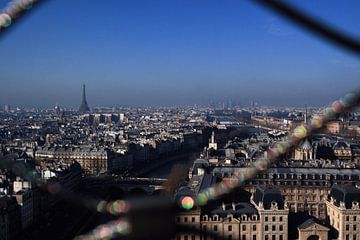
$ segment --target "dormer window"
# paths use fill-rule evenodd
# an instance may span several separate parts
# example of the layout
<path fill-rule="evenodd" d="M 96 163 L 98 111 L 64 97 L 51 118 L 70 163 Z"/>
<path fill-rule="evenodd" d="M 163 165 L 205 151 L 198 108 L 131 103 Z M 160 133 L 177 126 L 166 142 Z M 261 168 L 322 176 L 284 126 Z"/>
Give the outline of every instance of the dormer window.
<path fill-rule="evenodd" d="M 273 201 L 271 203 L 271 209 L 275 209 L 273 210 L 278 209 L 278 205 L 277 202 Z"/>
<path fill-rule="evenodd" d="M 353 201 L 352 204 L 352 209 L 359 209 L 359 202 L 357 201 Z"/>

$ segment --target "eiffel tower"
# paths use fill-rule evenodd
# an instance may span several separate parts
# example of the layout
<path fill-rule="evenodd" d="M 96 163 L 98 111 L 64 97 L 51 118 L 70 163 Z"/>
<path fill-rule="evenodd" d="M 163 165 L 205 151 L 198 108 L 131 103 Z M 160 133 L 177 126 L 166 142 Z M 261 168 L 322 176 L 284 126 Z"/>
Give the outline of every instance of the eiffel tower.
<path fill-rule="evenodd" d="M 78 111 L 79 114 L 84 114 L 90 112 L 90 109 L 87 102 L 86 97 L 85 85 L 84 83 L 83 88 L 82 101 Z"/>

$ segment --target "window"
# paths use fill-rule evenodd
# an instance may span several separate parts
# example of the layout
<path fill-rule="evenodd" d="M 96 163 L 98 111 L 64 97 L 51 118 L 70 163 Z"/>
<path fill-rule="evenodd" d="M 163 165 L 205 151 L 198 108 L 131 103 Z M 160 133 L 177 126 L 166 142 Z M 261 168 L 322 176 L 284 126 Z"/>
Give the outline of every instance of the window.
<path fill-rule="evenodd" d="M 272 225 L 272 231 L 276 231 L 276 225 Z"/>
<path fill-rule="evenodd" d="M 283 235 L 280 235 L 279 238 L 279 240 L 283 240 Z"/>
<path fill-rule="evenodd" d="M 353 220 L 356 221 L 356 216 L 355 217 L 354 215 Z"/>
<path fill-rule="evenodd" d="M 281 215 L 279 218 L 280 223 L 281 222 L 283 221 L 283 217 Z"/>
<path fill-rule="evenodd" d="M 246 235 L 242 235 L 242 240 L 246 240 Z"/>
<path fill-rule="evenodd" d="M 268 217 L 265 217 L 265 222 L 269 221 L 268 220 Z"/>
<path fill-rule="evenodd" d="M 356 231 L 357 227 L 356 229 L 356 225 L 353 225 L 353 230 Z"/>
<path fill-rule="evenodd" d="M 192 235 L 191 238 L 193 240 L 197 239 L 196 238 L 195 235 Z"/>
<path fill-rule="evenodd" d="M 253 225 L 253 231 L 256 231 L 256 225 Z"/>
<path fill-rule="evenodd" d="M 347 223 L 346 227 L 346 231 L 349 231 L 349 225 Z"/>
<path fill-rule="evenodd" d="M 195 217 L 192 217 L 192 222 L 195 222 Z"/>
<path fill-rule="evenodd" d="M 268 231 L 268 225 L 265 225 L 265 231 Z"/>
<path fill-rule="evenodd" d="M 214 225 L 214 231 L 217 231 L 218 229 L 217 225 Z"/>
<path fill-rule="evenodd" d="M 346 216 L 346 221 L 349 221 L 349 216 Z"/>
<path fill-rule="evenodd" d="M 188 220 L 188 218 L 186 217 L 184 217 L 184 222 L 187 222 Z"/>
<path fill-rule="evenodd" d="M 274 223 L 276 220 L 276 219 L 273 215 L 272 220 Z"/>
<path fill-rule="evenodd" d="M 253 235 L 253 240 L 257 240 L 256 235 Z"/>
<path fill-rule="evenodd" d="M 356 234 L 353 235 L 353 240 L 356 240 Z"/>
<path fill-rule="evenodd" d="M 246 225 L 242 225 L 242 230 L 245 231 L 246 231 Z"/>
<path fill-rule="evenodd" d="M 280 225 L 279 228 L 280 231 L 283 231 L 283 225 Z"/>
<path fill-rule="evenodd" d="M 229 235 L 228 238 L 228 240 L 232 240 L 232 235 Z"/>
<path fill-rule="evenodd" d="M 184 236 L 184 240 L 188 240 L 188 236 Z"/>
<path fill-rule="evenodd" d="M 228 227 L 228 231 L 232 231 L 232 225 L 229 225 Z"/>
<path fill-rule="evenodd" d="M 267 235 L 265 235 L 265 240 L 269 240 L 269 236 Z"/>
<path fill-rule="evenodd" d="M 203 227 L 203 231 L 207 231 L 207 226 L 205 224 Z"/>
<path fill-rule="evenodd" d="M 276 240 L 276 235 L 272 235 L 272 240 Z"/>

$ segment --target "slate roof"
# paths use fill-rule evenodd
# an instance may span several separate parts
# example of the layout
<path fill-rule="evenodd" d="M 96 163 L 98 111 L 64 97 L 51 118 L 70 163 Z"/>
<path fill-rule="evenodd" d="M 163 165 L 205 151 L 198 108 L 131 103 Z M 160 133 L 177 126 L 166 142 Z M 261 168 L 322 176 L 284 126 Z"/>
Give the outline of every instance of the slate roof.
<path fill-rule="evenodd" d="M 308 219 L 304 222 L 298 226 L 298 229 L 305 229 L 313 225 L 314 224 L 318 224 L 326 228 L 328 228 L 322 224 L 317 220 L 313 218 L 310 218 Z"/>
<path fill-rule="evenodd" d="M 233 204 L 225 204 L 225 211 L 222 205 L 218 205 L 211 209 L 205 210 L 205 213 L 209 215 L 217 215 L 221 217 L 225 217 L 231 214 L 235 217 L 237 218 L 242 217 L 240 216 L 244 214 L 250 216 L 251 216 L 255 214 L 257 215 L 258 213 L 256 209 L 250 203 L 244 202 L 237 202 L 239 203 L 235 203 L 235 211 L 234 209 L 232 205 Z"/>
<path fill-rule="evenodd" d="M 334 149 L 337 148 L 349 148 L 350 146 L 347 142 L 341 141 L 337 141 L 334 145 L 333 147 Z"/>
<path fill-rule="evenodd" d="M 271 208 L 271 204 L 274 200 L 276 202 L 279 209 L 283 209 L 284 207 L 284 202 L 281 193 L 279 189 L 274 187 L 260 185 L 256 187 L 256 190 L 254 194 L 254 201 L 258 206 L 260 201 L 261 202 L 263 203 L 264 209 L 269 209 Z"/>
<path fill-rule="evenodd" d="M 360 202 L 360 189 L 358 189 L 352 186 L 348 186 L 335 184 L 331 189 L 329 196 L 329 198 L 334 198 L 335 202 L 333 203 L 337 206 L 340 206 L 340 202 L 344 202 L 347 209 L 351 209 L 353 201 L 355 201 Z"/>

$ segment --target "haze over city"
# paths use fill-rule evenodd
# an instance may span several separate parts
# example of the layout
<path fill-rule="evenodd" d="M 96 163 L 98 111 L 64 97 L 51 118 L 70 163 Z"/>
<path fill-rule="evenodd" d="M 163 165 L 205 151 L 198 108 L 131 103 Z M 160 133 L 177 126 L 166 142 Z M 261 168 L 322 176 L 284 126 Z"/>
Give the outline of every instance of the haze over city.
<path fill-rule="evenodd" d="M 360 65 L 355 57 L 321 41 L 273 14 L 246 1 L 139 1 L 89 1 L 47 1 L 0 39 L 0 50 L 2 58 L 0 66 L 1 79 L 0 104 L 47 107 L 59 104 L 63 106 L 78 106 L 81 99 L 81 84 L 86 83 L 89 105 L 159 105 L 163 106 L 203 104 L 232 98 L 243 105 L 249 105 L 252 100 L 260 104 L 301 106 L 305 105 L 322 106 L 357 86 L 360 75 Z M 360 29 L 359 1 L 331 1 L 294 1 L 296 5 L 309 11 L 323 20 L 353 34 Z M 0 7 L 5 7 L 7 1 L 0 0 Z"/>

